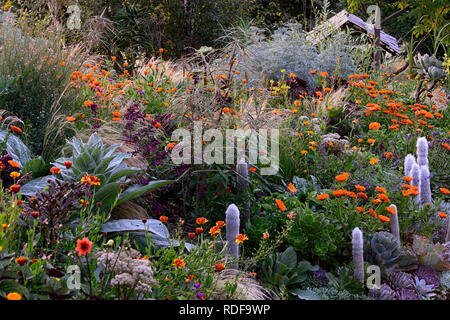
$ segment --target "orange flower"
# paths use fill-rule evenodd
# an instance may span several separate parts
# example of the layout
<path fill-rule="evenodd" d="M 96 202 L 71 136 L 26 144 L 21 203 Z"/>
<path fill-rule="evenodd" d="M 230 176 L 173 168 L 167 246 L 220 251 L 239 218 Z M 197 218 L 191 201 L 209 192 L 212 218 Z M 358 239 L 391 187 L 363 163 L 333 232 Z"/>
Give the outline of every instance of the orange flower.
<path fill-rule="evenodd" d="M 438 212 L 438 215 L 442 218 L 446 218 L 447 216 L 448 215 L 443 212 Z"/>
<path fill-rule="evenodd" d="M 317 70 L 318 69 L 309 71 L 309 73 L 313 75 L 317 73 Z"/>
<path fill-rule="evenodd" d="M 387 217 L 383 215 L 378 215 L 378 217 L 382 222 L 386 222 L 390 221 L 390 218 Z"/>
<path fill-rule="evenodd" d="M 195 231 L 196 231 L 197 234 L 199 234 L 203 233 L 204 229 L 201 227 L 197 227 Z"/>
<path fill-rule="evenodd" d="M 218 263 L 214 265 L 215 270 L 220 272 L 221 271 L 222 271 L 226 268 L 224 264 L 220 263 Z"/>
<path fill-rule="evenodd" d="M 68 161 L 66 161 L 65 160 L 64 165 L 68 170 L 72 165 L 72 162 Z"/>
<path fill-rule="evenodd" d="M 25 257 L 19 257 L 15 259 L 15 262 L 20 265 L 24 265 L 27 261 L 27 258 Z"/>
<path fill-rule="evenodd" d="M 175 142 L 170 142 L 172 143 L 168 143 L 166 146 L 166 150 L 168 151 L 172 149 L 173 149 L 176 144 Z"/>
<path fill-rule="evenodd" d="M 370 138 L 366 141 L 370 144 L 372 144 L 376 141 L 374 139 L 370 139 Z"/>
<path fill-rule="evenodd" d="M 288 187 L 288 191 L 291 193 L 293 193 L 297 192 L 297 190 L 294 184 L 293 183 L 289 183 Z"/>
<path fill-rule="evenodd" d="M 13 129 L 11 130 L 17 133 L 22 133 L 22 129 L 16 126 L 13 126 L 13 125 L 9 128 Z"/>
<path fill-rule="evenodd" d="M 450 194 L 450 191 L 446 188 L 440 188 L 440 192 L 444 194 Z"/>
<path fill-rule="evenodd" d="M 405 176 L 403 177 L 406 182 L 409 182 L 413 180 L 413 178 L 408 176 Z"/>
<path fill-rule="evenodd" d="M 10 177 L 14 179 L 18 179 L 16 178 L 20 177 L 20 173 L 15 171 L 14 171 L 10 173 Z"/>
<path fill-rule="evenodd" d="M 164 51 L 163 47 L 162 49 L 161 47 L 159 50 L 160 53 L 163 53 Z"/>
<path fill-rule="evenodd" d="M 326 194 L 321 194 L 316 197 L 316 199 L 320 200 L 324 200 L 328 198 L 329 196 L 329 195 L 325 193 Z"/>
<path fill-rule="evenodd" d="M 217 226 L 214 226 L 210 228 L 209 233 L 211 237 L 215 237 L 217 235 L 221 233 L 221 229 Z"/>
<path fill-rule="evenodd" d="M 371 158 L 369 162 L 371 165 L 375 165 L 380 161 L 376 158 Z"/>
<path fill-rule="evenodd" d="M 254 167 L 251 167 L 249 170 L 254 173 L 255 172 L 258 170 Z"/>
<path fill-rule="evenodd" d="M 89 185 L 100 186 L 100 179 L 98 177 L 87 175 L 85 174 L 81 180 L 81 183 L 88 183 Z"/>
<path fill-rule="evenodd" d="M 157 128 L 161 127 L 161 124 L 159 123 L 157 123 L 153 125 L 155 126 L 153 127 Z"/>
<path fill-rule="evenodd" d="M 191 232 L 192 233 L 188 233 L 188 237 L 191 239 L 194 239 L 196 235 L 195 233 Z"/>
<path fill-rule="evenodd" d="M 375 218 L 377 218 L 377 214 L 373 209 L 369 209 L 369 213 Z"/>
<path fill-rule="evenodd" d="M 221 228 L 226 226 L 226 223 L 223 221 L 217 221 L 216 224 L 217 227 Z"/>
<path fill-rule="evenodd" d="M 365 212 L 365 208 L 361 207 L 356 207 L 356 210 L 359 212 L 364 213 Z"/>
<path fill-rule="evenodd" d="M 61 173 L 61 169 L 57 167 L 52 167 L 50 170 L 51 173 L 55 174 L 59 174 Z"/>
<path fill-rule="evenodd" d="M 386 206 L 386 210 L 390 213 L 394 215 L 395 215 L 397 214 L 395 209 L 392 207 L 388 206 L 387 208 Z"/>
<path fill-rule="evenodd" d="M 382 193 L 386 193 L 387 192 L 386 189 L 378 186 L 377 185 L 376 190 L 377 192 Z"/>
<path fill-rule="evenodd" d="M 166 216 L 160 216 L 159 220 L 163 223 L 166 223 L 168 221 L 168 217 Z"/>
<path fill-rule="evenodd" d="M 66 116 L 66 121 L 71 122 L 73 122 L 77 119 L 75 117 L 69 116 L 67 118 Z"/>
<path fill-rule="evenodd" d="M 341 174 L 336 176 L 335 179 L 340 182 L 342 182 L 346 181 L 349 176 L 349 174 L 345 172 Z"/>
<path fill-rule="evenodd" d="M 11 292 L 7 294 L 6 299 L 9 300 L 21 300 L 22 298 L 22 297 L 19 293 L 15 292 Z"/>
<path fill-rule="evenodd" d="M 77 239 L 77 245 L 75 251 L 77 251 L 79 256 L 85 256 L 86 254 L 91 252 L 92 245 L 93 243 L 86 237 L 82 239 Z"/>
<path fill-rule="evenodd" d="M 380 127 L 381 126 L 380 123 L 376 122 L 373 122 L 369 124 L 369 129 L 374 130 L 378 130 Z"/>
<path fill-rule="evenodd" d="M 263 239 L 268 239 L 270 236 L 268 232 L 263 232 Z"/>
<path fill-rule="evenodd" d="M 358 194 L 357 192 L 357 197 L 364 198 L 364 199 L 368 199 L 368 197 L 365 193 L 361 192 L 359 192 Z"/>
<path fill-rule="evenodd" d="M 281 211 L 286 211 L 286 207 L 282 200 L 276 199 L 275 200 L 275 201 L 278 207 Z"/>
<path fill-rule="evenodd" d="M 355 185 L 356 190 L 359 191 L 364 191 L 367 189 L 363 186 L 359 185 Z"/>
<path fill-rule="evenodd" d="M 8 162 L 9 165 L 15 168 L 19 168 L 20 167 L 18 163 L 16 161 L 10 160 Z"/>
<path fill-rule="evenodd" d="M 248 238 L 245 234 L 238 234 L 240 235 L 236 236 L 236 243 L 240 244 L 249 239 Z"/>
<path fill-rule="evenodd" d="M 196 224 L 202 225 L 207 223 L 208 221 L 205 217 L 201 217 L 196 219 Z"/>
<path fill-rule="evenodd" d="M 184 268 L 186 264 L 184 260 L 182 259 L 175 258 L 173 262 L 173 266 L 174 266 L 179 269 L 180 269 Z"/>
<path fill-rule="evenodd" d="M 21 186 L 17 184 L 14 184 L 10 186 L 9 189 L 10 191 L 14 193 L 18 193 L 20 190 Z"/>

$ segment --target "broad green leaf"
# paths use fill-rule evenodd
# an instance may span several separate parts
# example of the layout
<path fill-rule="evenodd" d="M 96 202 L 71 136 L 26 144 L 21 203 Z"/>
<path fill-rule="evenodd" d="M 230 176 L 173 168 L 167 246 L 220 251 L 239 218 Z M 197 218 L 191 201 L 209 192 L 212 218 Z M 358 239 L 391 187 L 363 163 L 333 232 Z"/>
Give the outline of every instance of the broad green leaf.
<path fill-rule="evenodd" d="M 172 183 L 176 181 L 172 180 L 157 180 L 155 181 L 151 181 L 149 184 L 145 185 L 134 185 L 130 187 L 120 195 L 117 205 L 125 201 L 132 200 L 141 196 L 149 192 Z"/>

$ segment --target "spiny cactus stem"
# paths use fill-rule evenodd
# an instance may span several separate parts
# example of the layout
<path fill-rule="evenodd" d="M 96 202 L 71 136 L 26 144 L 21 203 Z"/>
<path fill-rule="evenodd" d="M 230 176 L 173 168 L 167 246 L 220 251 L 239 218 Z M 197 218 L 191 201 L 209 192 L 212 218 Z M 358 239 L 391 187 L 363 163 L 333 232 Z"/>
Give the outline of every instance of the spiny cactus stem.
<path fill-rule="evenodd" d="M 400 245 L 401 243 L 399 227 L 398 212 L 397 207 L 393 204 L 389 206 L 391 207 L 395 210 L 395 214 L 390 213 L 390 222 L 391 232 L 394 236 L 396 239 L 398 244 Z"/>
<path fill-rule="evenodd" d="M 236 237 L 239 235 L 240 221 L 240 214 L 239 210 L 235 204 L 231 204 L 226 211 L 226 229 L 227 251 L 228 255 L 234 258 L 234 262 L 229 265 L 230 269 L 238 269 L 239 249 L 239 245 L 236 241 Z"/>
<path fill-rule="evenodd" d="M 357 227 L 353 230 L 352 235 L 352 250 L 354 266 L 354 275 L 355 279 L 356 279 L 363 283 L 364 281 L 364 270 L 363 247 L 363 236 L 361 230 Z"/>

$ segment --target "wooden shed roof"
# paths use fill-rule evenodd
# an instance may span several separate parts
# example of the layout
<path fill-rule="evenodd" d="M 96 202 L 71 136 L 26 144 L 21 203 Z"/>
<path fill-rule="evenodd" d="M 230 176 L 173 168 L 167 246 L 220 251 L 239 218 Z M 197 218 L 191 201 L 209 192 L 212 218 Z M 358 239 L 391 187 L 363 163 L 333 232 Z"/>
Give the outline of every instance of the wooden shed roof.
<path fill-rule="evenodd" d="M 347 10 L 343 10 L 328 20 L 324 23 L 318 26 L 308 33 L 307 38 L 310 42 L 316 43 L 320 41 L 330 34 L 334 30 L 342 27 L 345 25 L 350 25 L 368 33 L 370 37 L 374 37 L 374 33 L 373 26 L 367 25 L 365 21 L 358 17 L 352 14 L 348 14 Z M 400 50 L 396 38 L 381 31 L 380 36 L 381 43 L 383 48 L 388 51 L 399 54 Z"/>

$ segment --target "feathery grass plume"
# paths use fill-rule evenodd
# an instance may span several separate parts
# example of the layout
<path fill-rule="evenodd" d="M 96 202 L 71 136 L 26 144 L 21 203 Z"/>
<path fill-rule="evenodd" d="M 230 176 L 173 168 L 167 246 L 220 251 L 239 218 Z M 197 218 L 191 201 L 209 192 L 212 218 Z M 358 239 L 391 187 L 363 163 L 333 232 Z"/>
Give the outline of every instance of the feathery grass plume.
<path fill-rule="evenodd" d="M 363 247 L 363 236 L 361 230 L 357 227 L 353 230 L 352 235 L 352 250 L 354 266 L 354 278 L 358 280 L 363 283 L 364 281 L 364 270 Z"/>
<path fill-rule="evenodd" d="M 422 166 L 420 167 L 419 192 L 420 202 L 422 205 L 425 204 L 431 204 L 432 200 L 431 196 L 430 179 L 430 174 L 429 170 L 427 166 Z"/>
<path fill-rule="evenodd" d="M 419 138 L 418 138 L 416 146 L 417 146 L 417 163 L 420 167 L 424 166 L 428 167 L 428 143 L 426 138 L 425 137 L 421 137 Z"/>
<path fill-rule="evenodd" d="M 404 164 L 404 175 L 407 176 L 411 176 L 411 170 L 413 165 L 416 164 L 416 160 L 414 156 L 415 155 L 409 154 L 405 157 Z"/>
<path fill-rule="evenodd" d="M 389 206 L 395 210 L 395 214 L 391 213 L 390 214 L 390 224 L 391 232 L 394 236 L 396 239 L 398 244 L 400 245 L 401 243 L 399 227 L 398 215 L 398 211 L 396 205 L 392 204 Z"/>
<path fill-rule="evenodd" d="M 240 214 L 239 210 L 235 204 L 231 204 L 226 211 L 226 229 L 227 251 L 229 256 L 233 257 L 234 262 L 230 264 L 230 268 L 234 269 L 238 269 L 239 249 L 239 245 L 236 241 L 236 237 L 239 235 L 240 223 Z"/>
<path fill-rule="evenodd" d="M 236 167 L 236 171 L 237 175 L 236 179 L 237 181 L 237 188 L 238 186 L 240 196 L 242 197 L 245 202 L 245 206 L 243 218 L 244 218 L 245 223 L 249 222 L 250 218 L 250 212 L 249 193 L 248 189 L 249 185 L 248 174 L 248 165 L 244 158 L 241 158 L 238 163 Z"/>
<path fill-rule="evenodd" d="M 257 280 L 244 275 L 243 276 L 240 270 L 226 269 L 214 275 L 215 281 L 214 291 L 210 294 L 210 299 L 217 300 L 233 299 L 238 300 L 271 300 L 271 291 L 268 289 L 258 284 Z M 236 290 L 231 295 L 227 289 L 231 285 L 236 285 Z"/>

